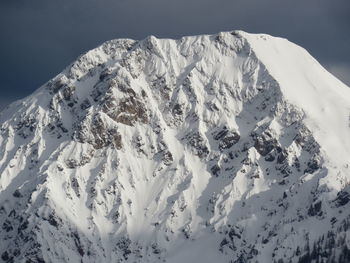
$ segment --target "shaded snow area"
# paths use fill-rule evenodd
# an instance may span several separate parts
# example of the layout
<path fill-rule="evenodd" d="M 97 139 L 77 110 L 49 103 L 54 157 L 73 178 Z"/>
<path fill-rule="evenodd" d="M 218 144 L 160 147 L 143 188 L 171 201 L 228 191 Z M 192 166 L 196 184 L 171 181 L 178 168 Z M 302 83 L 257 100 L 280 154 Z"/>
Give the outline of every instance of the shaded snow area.
<path fill-rule="evenodd" d="M 85 54 L 29 97 L 12 104 L 0 114 L 0 262 L 102 262 L 200 262 L 204 263 L 221 262 L 233 263 L 244 262 L 350 262 L 350 201 L 350 89 L 326 71 L 304 50 L 284 39 L 235 31 L 211 35 L 187 37 L 178 40 L 150 38 L 140 41 L 126 39 L 112 40 Z"/>

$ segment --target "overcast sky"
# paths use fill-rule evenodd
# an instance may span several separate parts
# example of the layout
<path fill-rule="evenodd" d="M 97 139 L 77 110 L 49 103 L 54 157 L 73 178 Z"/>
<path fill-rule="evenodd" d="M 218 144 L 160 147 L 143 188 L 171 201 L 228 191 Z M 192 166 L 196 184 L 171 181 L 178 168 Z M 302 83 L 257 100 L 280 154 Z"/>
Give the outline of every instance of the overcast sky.
<path fill-rule="evenodd" d="M 336 75 L 344 82 L 350 85 L 350 0 L 157 0 L 10 0 L 0 0 L 0 108 L 14 100 L 28 95 L 57 74 L 83 52 L 95 47 L 105 41 L 114 38 L 127 38 L 142 39 L 149 35 L 154 35 L 158 37 L 177 38 L 181 36 L 234 30 L 239 29 L 249 32 L 264 33 L 284 37 L 304 47 L 330 71 Z"/>

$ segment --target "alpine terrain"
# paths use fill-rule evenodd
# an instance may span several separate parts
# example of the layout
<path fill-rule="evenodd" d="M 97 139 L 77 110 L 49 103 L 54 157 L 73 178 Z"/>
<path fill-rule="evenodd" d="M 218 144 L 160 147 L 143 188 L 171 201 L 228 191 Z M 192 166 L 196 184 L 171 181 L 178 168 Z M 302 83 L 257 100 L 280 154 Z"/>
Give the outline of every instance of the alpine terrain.
<path fill-rule="evenodd" d="M 235 31 L 209 35 L 186 37 L 177 40 L 149 37 L 141 41 L 122 39 L 109 41 L 83 55 L 30 96 L 7 107 L 0 116 L 0 262 L 84 262 L 168 262 L 234 263 L 307 262 L 350 262 L 350 89 L 330 74 L 302 48 L 284 39 Z"/>

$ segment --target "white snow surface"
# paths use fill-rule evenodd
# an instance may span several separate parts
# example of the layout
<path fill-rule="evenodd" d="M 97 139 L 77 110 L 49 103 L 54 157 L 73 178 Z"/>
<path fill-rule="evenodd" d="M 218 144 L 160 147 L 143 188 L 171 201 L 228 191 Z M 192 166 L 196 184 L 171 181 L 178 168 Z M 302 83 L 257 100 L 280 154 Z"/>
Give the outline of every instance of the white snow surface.
<path fill-rule="evenodd" d="M 61 73 L 40 88 L 30 96 L 12 104 L 0 114 L 0 262 L 231 262 L 332 262 L 349 262 L 350 191 L 349 187 L 350 139 L 350 89 L 329 73 L 302 48 L 286 40 L 266 35 L 234 31 L 216 34 L 185 37 L 177 40 L 149 37 L 141 41 L 126 39 L 111 40 L 81 56 Z"/>
<path fill-rule="evenodd" d="M 259 35 L 249 34 L 242 32 L 241 34 L 247 39 L 250 44 L 252 49 L 258 58 L 265 65 L 267 69 L 280 85 L 282 91 L 286 100 L 300 108 L 305 112 L 307 124 L 311 127 L 314 135 L 318 141 L 322 142 L 322 146 L 326 152 L 331 153 L 329 157 L 335 162 L 344 158 L 344 156 L 350 156 L 350 138 L 349 134 L 350 120 L 350 89 L 344 84 L 327 71 L 304 49 L 282 38 L 278 38 L 260 34 Z"/>

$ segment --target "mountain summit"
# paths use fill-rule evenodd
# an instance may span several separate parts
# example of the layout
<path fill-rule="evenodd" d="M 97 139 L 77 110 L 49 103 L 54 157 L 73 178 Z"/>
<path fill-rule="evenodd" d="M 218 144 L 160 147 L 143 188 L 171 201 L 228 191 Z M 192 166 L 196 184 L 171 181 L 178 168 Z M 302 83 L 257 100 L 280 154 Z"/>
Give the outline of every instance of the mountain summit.
<path fill-rule="evenodd" d="M 0 254 L 2 262 L 107 262 L 200 262 L 204 263 L 221 262 L 350 262 L 349 234 L 350 220 L 350 89 L 330 74 L 302 48 L 284 39 L 235 31 L 209 35 L 186 37 L 176 40 L 149 37 L 141 41 L 122 39 L 109 41 L 83 55 L 32 95 L 9 106 L 0 116 Z"/>

